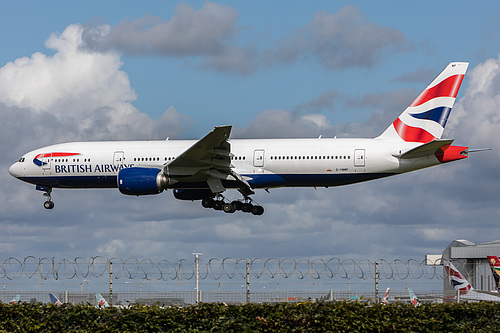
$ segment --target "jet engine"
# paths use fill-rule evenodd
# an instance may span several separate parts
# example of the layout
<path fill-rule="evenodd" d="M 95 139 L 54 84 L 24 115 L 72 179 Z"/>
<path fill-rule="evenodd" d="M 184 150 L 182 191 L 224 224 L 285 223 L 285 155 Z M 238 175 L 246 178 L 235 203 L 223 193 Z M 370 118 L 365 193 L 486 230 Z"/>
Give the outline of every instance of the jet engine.
<path fill-rule="evenodd" d="M 119 191 L 123 194 L 128 195 L 138 195 L 136 196 L 144 195 L 159 194 L 169 185 L 169 181 L 165 174 L 159 168 L 152 168 L 133 167 L 120 170 L 117 177 Z"/>

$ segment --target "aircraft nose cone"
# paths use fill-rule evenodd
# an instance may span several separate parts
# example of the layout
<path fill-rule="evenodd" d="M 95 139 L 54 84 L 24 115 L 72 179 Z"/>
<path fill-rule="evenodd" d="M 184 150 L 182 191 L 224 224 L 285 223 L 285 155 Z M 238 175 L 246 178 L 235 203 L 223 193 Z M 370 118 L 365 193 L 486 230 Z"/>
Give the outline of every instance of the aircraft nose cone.
<path fill-rule="evenodd" d="M 18 178 L 20 175 L 20 169 L 19 162 L 17 162 L 10 166 L 9 171 L 9 172 L 13 177 Z"/>

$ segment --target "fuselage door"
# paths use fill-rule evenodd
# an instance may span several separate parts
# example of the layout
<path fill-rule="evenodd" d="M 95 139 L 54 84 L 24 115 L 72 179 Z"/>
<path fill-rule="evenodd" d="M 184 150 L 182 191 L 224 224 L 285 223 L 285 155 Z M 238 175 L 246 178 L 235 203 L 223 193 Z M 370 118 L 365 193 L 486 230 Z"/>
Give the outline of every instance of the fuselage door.
<path fill-rule="evenodd" d="M 356 149 L 354 152 L 354 166 L 357 167 L 365 167 L 365 149 Z"/>
<path fill-rule="evenodd" d="M 42 165 L 42 169 L 45 170 L 49 170 L 51 169 L 51 165 L 52 153 L 46 153 L 48 154 L 43 154 L 42 158 L 41 156 Z"/>
<path fill-rule="evenodd" d="M 254 151 L 254 157 L 253 161 L 254 167 L 264 167 L 264 153 L 265 151 L 261 149 L 258 149 Z"/>
<path fill-rule="evenodd" d="M 114 151 L 113 161 L 113 165 L 115 166 L 119 166 L 123 164 L 124 164 L 124 152 L 122 151 L 116 151 L 115 153 Z"/>

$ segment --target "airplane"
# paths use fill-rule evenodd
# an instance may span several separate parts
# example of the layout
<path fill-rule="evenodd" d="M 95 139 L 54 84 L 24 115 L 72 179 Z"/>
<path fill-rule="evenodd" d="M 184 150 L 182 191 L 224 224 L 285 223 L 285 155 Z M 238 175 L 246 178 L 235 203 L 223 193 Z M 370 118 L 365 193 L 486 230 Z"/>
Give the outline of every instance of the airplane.
<path fill-rule="evenodd" d="M 416 307 L 421 305 L 421 303 L 419 302 L 417 297 L 412 290 L 413 289 L 407 288 L 410 298 L 411 304 L 412 304 Z"/>
<path fill-rule="evenodd" d="M 271 139 L 229 139 L 232 126 L 218 126 L 200 140 L 117 141 L 97 142 L 72 142 L 53 145 L 37 149 L 25 154 L 9 168 L 10 174 L 22 181 L 33 184 L 48 198 L 43 204 L 46 209 L 55 208 L 51 195 L 53 188 L 117 188 L 122 194 L 136 196 L 159 194 L 165 190 L 172 189 L 175 199 L 195 201 L 200 200 L 203 207 L 233 213 L 237 210 L 262 216 L 264 208 L 254 202 L 250 196 L 258 189 L 266 190 L 285 187 L 332 187 L 358 183 L 391 176 L 467 158 L 469 152 L 484 150 L 452 145 L 453 139 L 441 139 L 446 124 L 468 66 L 467 62 L 451 62 L 380 136 L 373 138 L 347 138 Z M 237 189 L 243 198 L 231 202 L 221 194 L 228 189 Z"/>
<path fill-rule="evenodd" d="M 488 261 L 490 265 L 495 282 L 495 286 L 497 291 L 500 291 L 500 261 L 498 257 L 496 256 L 487 256 Z"/>
<path fill-rule="evenodd" d="M 489 301 L 500 302 L 500 294 L 498 291 L 476 290 L 472 286 L 458 270 L 450 261 L 445 266 L 446 273 L 449 274 L 450 282 L 454 288 L 460 295 L 460 299 L 468 301 Z M 446 299 L 448 300 L 455 299 L 456 296 Z"/>
<path fill-rule="evenodd" d="M 49 296 L 51 303 L 57 305 L 55 306 L 59 306 L 63 304 L 60 301 L 54 294 L 50 293 L 49 292 Z"/>
<path fill-rule="evenodd" d="M 97 303 L 97 307 L 109 307 L 109 305 L 107 301 L 102 297 L 100 293 L 95 293 L 95 295 Z"/>

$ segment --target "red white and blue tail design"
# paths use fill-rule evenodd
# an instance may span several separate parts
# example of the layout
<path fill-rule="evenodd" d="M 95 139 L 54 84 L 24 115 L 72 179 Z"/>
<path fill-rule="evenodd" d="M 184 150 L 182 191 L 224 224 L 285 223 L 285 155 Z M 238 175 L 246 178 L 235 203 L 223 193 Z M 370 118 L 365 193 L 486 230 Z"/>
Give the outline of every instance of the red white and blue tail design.
<path fill-rule="evenodd" d="M 388 304 L 388 298 L 390 290 L 390 288 L 389 286 L 386 290 L 385 294 L 382 300 L 383 305 L 384 304 Z"/>
<path fill-rule="evenodd" d="M 488 261 L 490 265 L 495 282 L 496 290 L 500 291 L 500 259 L 496 256 L 487 256 Z"/>
<path fill-rule="evenodd" d="M 384 139 L 390 139 L 403 140 L 407 142 L 412 142 L 427 143 L 441 138 L 445 126 L 459 90 L 461 84 L 468 66 L 467 62 L 453 62 L 448 65 L 432 82 L 385 131 L 379 138 Z"/>
<path fill-rule="evenodd" d="M 468 282 L 462 274 L 458 271 L 454 265 L 451 262 L 445 265 L 445 269 L 450 278 L 450 282 L 452 286 L 453 286 L 455 290 L 460 290 L 460 294 L 464 295 L 468 293 L 471 289 L 473 289 L 469 282 Z"/>

